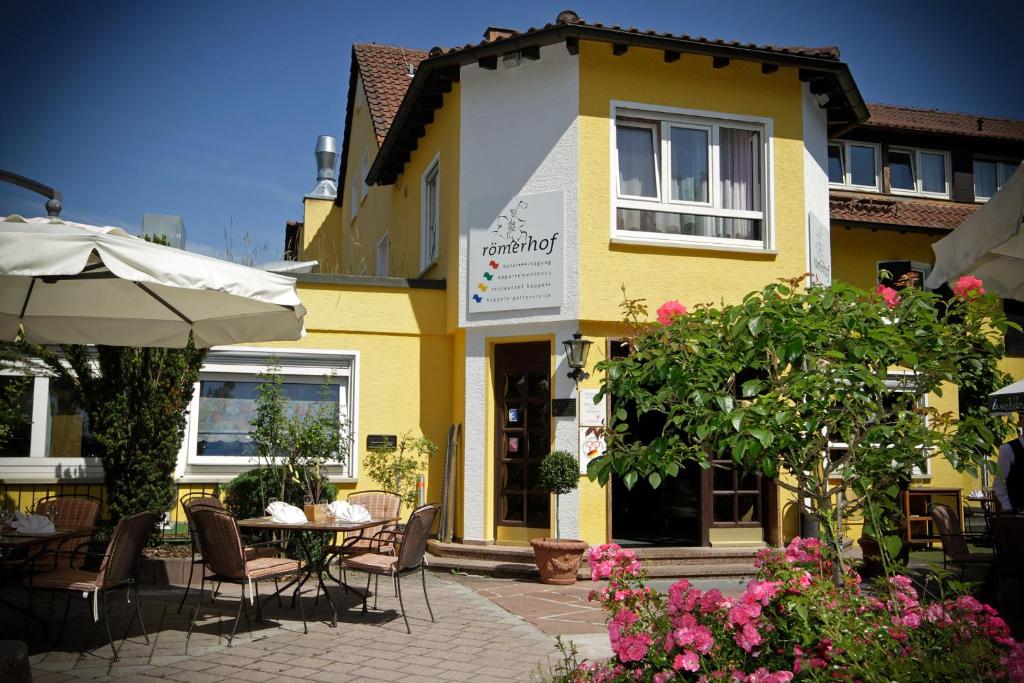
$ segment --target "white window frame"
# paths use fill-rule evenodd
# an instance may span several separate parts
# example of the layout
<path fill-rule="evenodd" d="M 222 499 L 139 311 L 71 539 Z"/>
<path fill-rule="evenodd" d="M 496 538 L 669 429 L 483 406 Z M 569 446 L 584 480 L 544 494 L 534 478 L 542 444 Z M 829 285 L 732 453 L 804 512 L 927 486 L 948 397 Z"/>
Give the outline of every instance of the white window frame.
<path fill-rule="evenodd" d="M 887 166 L 893 152 L 909 154 L 911 158 L 915 189 L 894 188 L 890 180 L 889 190 L 891 194 L 900 195 L 950 199 L 950 172 L 951 168 L 950 155 L 949 151 L 897 146 L 889 147 Z M 922 154 L 942 155 L 944 163 L 944 184 L 945 190 L 941 192 L 931 192 L 923 190 L 923 183 L 920 171 Z"/>
<path fill-rule="evenodd" d="M 665 152 L 667 148 L 659 126 L 653 122 L 628 120 L 621 123 L 622 127 L 651 131 L 652 141 L 653 167 L 655 178 L 655 187 L 656 193 L 654 197 L 648 197 L 640 195 L 627 195 L 622 193 L 619 183 L 617 144 L 617 133 L 615 140 L 614 150 L 615 160 L 614 166 L 616 170 L 615 174 L 616 192 L 617 197 L 643 202 L 661 203 L 662 189 L 661 179 L 665 176 L 664 167 Z M 617 122 L 615 129 L 616 133 L 619 126 Z"/>
<path fill-rule="evenodd" d="M 375 275 L 378 277 L 389 277 L 390 249 L 389 233 L 386 231 L 377 244 L 376 249 L 376 262 Z"/>
<path fill-rule="evenodd" d="M 744 252 L 775 253 L 773 161 L 774 157 L 774 122 L 771 118 L 614 100 L 610 104 L 609 126 L 610 184 L 610 241 L 614 243 Z M 761 137 L 760 153 L 761 211 L 748 211 L 716 207 L 719 159 L 719 128 L 723 127 L 757 131 Z M 619 208 L 732 218 L 761 220 L 762 239 L 755 240 L 689 235 L 678 235 L 618 230 L 616 213 Z M 621 119 L 624 126 L 641 127 L 646 122 L 661 135 L 656 151 L 660 158 L 657 164 L 658 199 L 620 196 L 616 129 Z M 708 202 L 694 202 L 671 199 L 670 178 L 669 130 L 673 127 L 709 129 L 709 175 Z"/>
<path fill-rule="evenodd" d="M 200 380 L 211 379 L 241 378 L 251 382 L 259 373 L 267 371 L 271 356 L 275 357 L 283 379 L 293 378 L 319 383 L 326 377 L 345 377 L 347 386 L 339 406 L 341 416 L 348 428 L 349 458 L 344 466 L 328 467 L 328 476 L 331 482 L 354 482 L 358 479 L 359 389 L 359 352 L 347 350 L 319 350 L 287 348 L 235 347 L 211 347 L 200 371 Z M 199 394 L 200 385 L 198 380 L 194 385 L 185 435 L 179 454 L 176 476 L 179 483 L 209 482 L 223 482 L 258 464 L 258 458 L 245 456 L 197 455 Z"/>
<path fill-rule="evenodd" d="M 369 169 L 369 149 L 364 149 L 361 160 L 360 167 L 360 203 L 365 200 L 369 191 L 369 187 L 366 182 Z"/>
<path fill-rule="evenodd" d="M 840 183 L 829 182 L 830 187 L 872 192 L 881 192 L 881 144 L 852 140 L 829 140 L 827 144 L 840 146 L 842 153 L 842 159 L 844 174 L 844 182 Z M 852 179 L 852 173 L 850 161 L 850 146 L 868 147 L 874 149 L 874 173 L 875 183 L 871 186 L 853 184 Z"/>
<path fill-rule="evenodd" d="M 926 263 L 914 261 L 910 259 L 895 259 L 876 260 L 875 273 L 876 284 L 881 284 L 879 280 L 879 274 L 882 269 L 882 264 L 895 261 L 907 261 L 910 265 L 912 271 L 920 272 L 921 276 L 920 284 L 923 291 L 931 291 L 924 284 L 931 272 L 932 266 Z"/>
<path fill-rule="evenodd" d="M 33 389 L 29 452 L 26 456 L 0 457 L 0 480 L 10 484 L 73 480 L 80 483 L 102 482 L 104 474 L 101 459 L 82 457 L 50 457 L 51 442 L 50 437 L 52 417 L 50 413 L 49 404 L 51 376 L 8 368 L 0 369 L 0 376 L 33 376 Z M 68 473 L 55 476 L 55 472 Z"/>
<path fill-rule="evenodd" d="M 886 385 L 896 393 L 909 393 L 907 389 L 900 390 L 900 387 L 906 386 L 909 377 L 911 382 L 914 375 L 913 371 L 891 371 L 887 374 Z M 912 480 L 931 479 L 932 475 L 931 461 L 934 454 L 929 454 L 925 460 L 925 467 L 923 471 L 915 465 L 912 469 L 911 476 Z M 848 444 L 844 442 L 838 442 L 828 441 L 828 451 L 848 449 Z M 920 400 L 919 407 L 928 408 L 928 396 L 924 395 Z M 842 468 L 831 474 L 832 478 L 842 478 Z M 929 420 L 926 414 L 925 419 L 926 426 Z M 823 457 L 828 458 L 827 452 Z M 925 446 L 918 446 L 919 449 Z"/>
<path fill-rule="evenodd" d="M 997 191 L 1008 182 L 1009 176 L 1005 177 L 1001 184 L 999 181 L 999 164 L 1015 165 L 1019 166 L 1024 161 L 1011 158 L 985 155 L 976 155 L 972 157 L 972 178 L 974 174 L 974 162 L 980 161 L 993 163 L 996 164 L 997 182 Z M 972 193 L 974 193 L 974 201 L 977 203 L 985 203 L 992 197 L 976 194 L 976 185 L 972 182 Z M 1010 175 L 1016 170 L 1015 167 Z"/>
<path fill-rule="evenodd" d="M 843 175 L 843 182 L 839 183 L 834 183 L 830 178 L 828 179 L 829 185 L 835 187 L 846 186 L 846 151 L 842 141 L 835 140 L 831 140 L 827 142 L 826 165 L 826 177 L 828 177 L 828 170 L 827 166 L 828 158 L 828 148 L 837 147 L 840 152 L 840 163 L 842 167 Z"/>
<path fill-rule="evenodd" d="M 440 154 L 436 154 L 421 176 L 421 218 L 420 241 L 420 267 L 421 275 L 438 262 L 440 254 L 440 241 L 441 237 L 440 214 L 441 184 Z M 436 195 L 432 213 L 428 196 L 428 184 L 433 180 Z M 429 234 L 431 221 L 434 226 L 434 253 L 427 253 L 430 245 Z"/>

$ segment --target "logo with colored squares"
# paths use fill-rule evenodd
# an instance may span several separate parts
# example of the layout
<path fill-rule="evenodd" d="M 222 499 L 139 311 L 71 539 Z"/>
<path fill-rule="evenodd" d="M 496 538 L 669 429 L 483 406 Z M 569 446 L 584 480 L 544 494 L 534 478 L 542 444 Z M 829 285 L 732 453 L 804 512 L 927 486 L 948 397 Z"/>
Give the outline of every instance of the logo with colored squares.
<path fill-rule="evenodd" d="M 489 260 L 489 269 L 483 273 L 482 278 L 485 282 L 481 282 L 477 284 L 478 293 L 473 294 L 472 299 L 477 303 L 481 303 L 483 300 L 483 296 L 487 291 L 489 287 L 488 283 L 493 280 L 494 274 L 500 266 L 500 263 L 494 260 Z"/>

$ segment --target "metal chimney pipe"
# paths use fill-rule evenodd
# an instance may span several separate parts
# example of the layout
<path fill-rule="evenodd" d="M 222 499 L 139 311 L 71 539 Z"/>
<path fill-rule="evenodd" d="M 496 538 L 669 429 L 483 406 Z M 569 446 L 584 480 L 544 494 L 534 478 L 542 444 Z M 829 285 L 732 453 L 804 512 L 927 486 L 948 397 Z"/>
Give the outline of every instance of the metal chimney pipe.
<path fill-rule="evenodd" d="M 338 157 L 338 147 L 336 137 L 329 135 L 320 135 L 317 139 L 314 154 L 317 164 L 317 184 L 307 196 L 312 198 L 333 199 L 337 197 L 337 175 L 335 169 Z"/>

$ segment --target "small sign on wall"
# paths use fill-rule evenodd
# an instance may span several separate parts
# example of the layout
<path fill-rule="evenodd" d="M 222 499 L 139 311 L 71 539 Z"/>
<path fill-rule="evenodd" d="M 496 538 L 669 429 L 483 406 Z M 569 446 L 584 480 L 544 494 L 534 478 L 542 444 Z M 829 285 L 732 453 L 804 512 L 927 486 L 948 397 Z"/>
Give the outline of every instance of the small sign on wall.
<path fill-rule="evenodd" d="M 596 427 L 606 425 L 606 401 L 594 402 L 600 390 L 594 389 L 580 389 L 580 399 L 581 409 L 580 422 L 581 426 Z"/>
<path fill-rule="evenodd" d="M 808 260 L 809 270 L 811 274 L 812 284 L 828 287 L 832 284 L 832 271 L 831 252 L 829 228 L 811 212 L 808 212 Z"/>
<path fill-rule="evenodd" d="M 391 435 L 371 434 L 366 437 L 366 446 L 367 450 L 378 450 L 391 451 L 397 449 L 397 435 Z"/>
<path fill-rule="evenodd" d="M 580 474 L 586 474 L 589 463 L 606 452 L 607 445 L 604 438 L 594 428 L 580 427 L 579 432 L 579 452 Z"/>

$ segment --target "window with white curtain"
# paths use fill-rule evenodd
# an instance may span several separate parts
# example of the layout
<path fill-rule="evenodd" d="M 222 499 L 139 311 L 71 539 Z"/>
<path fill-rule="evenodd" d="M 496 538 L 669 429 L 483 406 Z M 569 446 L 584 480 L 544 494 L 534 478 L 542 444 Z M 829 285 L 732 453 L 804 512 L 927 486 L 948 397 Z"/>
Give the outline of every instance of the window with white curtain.
<path fill-rule="evenodd" d="M 421 272 L 425 271 L 438 260 L 439 252 L 439 201 L 440 169 L 439 160 L 435 159 L 424 174 L 422 178 L 422 194 L 421 251 L 420 266 Z"/>
<path fill-rule="evenodd" d="M 831 141 L 828 148 L 829 185 L 864 191 L 880 191 L 880 185 L 879 146 L 872 143 L 845 141 Z"/>
<path fill-rule="evenodd" d="M 1000 160 L 993 159 L 975 158 L 973 162 L 974 192 L 975 200 L 984 201 L 992 197 L 1010 178 L 1017 169 L 1020 163 L 1019 161 Z"/>
<path fill-rule="evenodd" d="M 888 155 L 888 163 L 890 178 L 890 192 L 897 194 L 912 194 L 945 198 L 949 198 L 949 156 L 947 152 L 904 148 L 890 148 Z"/>
<path fill-rule="evenodd" d="M 769 177 L 768 123 L 760 119 L 736 120 L 725 116 L 677 114 L 670 110 L 651 112 L 624 107 L 617 110 L 615 121 L 615 146 L 613 153 L 616 193 L 613 239 L 626 242 L 680 243 L 701 246 L 762 250 L 770 247 L 767 205 L 768 193 L 764 179 Z"/>

